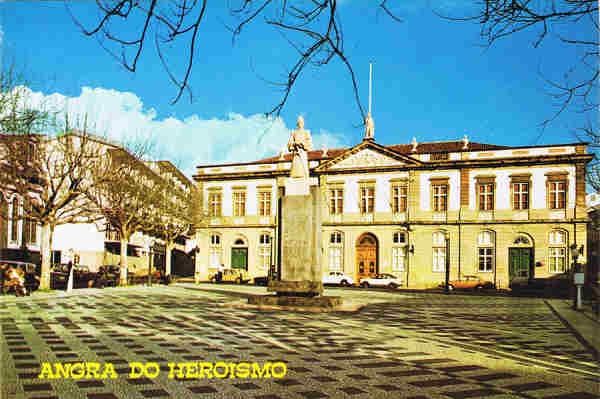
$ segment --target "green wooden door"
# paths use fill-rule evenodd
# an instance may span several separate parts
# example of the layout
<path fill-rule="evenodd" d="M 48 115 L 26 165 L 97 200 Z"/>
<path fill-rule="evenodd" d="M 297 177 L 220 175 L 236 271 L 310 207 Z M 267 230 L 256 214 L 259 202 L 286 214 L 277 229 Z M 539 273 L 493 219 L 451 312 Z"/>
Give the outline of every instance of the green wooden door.
<path fill-rule="evenodd" d="M 248 248 L 232 248 L 232 260 L 231 265 L 232 269 L 239 269 L 248 270 L 248 264 L 247 260 L 248 254 Z"/>
<path fill-rule="evenodd" d="M 532 249 L 530 248 L 509 248 L 509 272 L 511 280 L 516 279 L 527 279 L 531 277 L 530 272 L 531 267 L 532 263 L 532 259 L 531 255 Z"/>

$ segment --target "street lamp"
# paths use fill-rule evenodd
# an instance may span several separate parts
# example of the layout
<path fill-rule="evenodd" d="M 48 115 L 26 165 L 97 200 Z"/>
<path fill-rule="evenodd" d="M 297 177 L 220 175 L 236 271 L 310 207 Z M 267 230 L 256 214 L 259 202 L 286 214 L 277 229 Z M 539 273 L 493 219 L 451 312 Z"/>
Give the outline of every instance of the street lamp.
<path fill-rule="evenodd" d="M 149 251 L 148 270 L 148 285 L 150 288 L 151 284 L 152 275 L 151 273 L 152 259 L 153 249 L 155 242 L 154 238 L 153 240 L 152 238 L 149 243 Z"/>
<path fill-rule="evenodd" d="M 449 292 L 450 269 L 449 254 L 449 239 L 446 235 L 445 240 L 445 289 L 445 293 L 448 294 Z"/>
<path fill-rule="evenodd" d="M 580 311 L 581 307 L 581 290 L 584 283 L 584 274 L 580 268 L 578 261 L 578 257 L 580 254 L 583 255 L 583 244 L 579 249 L 575 243 L 570 246 L 570 250 L 573 260 L 573 284 L 577 287 L 577 291 L 576 295 L 574 299 L 574 308 Z"/>

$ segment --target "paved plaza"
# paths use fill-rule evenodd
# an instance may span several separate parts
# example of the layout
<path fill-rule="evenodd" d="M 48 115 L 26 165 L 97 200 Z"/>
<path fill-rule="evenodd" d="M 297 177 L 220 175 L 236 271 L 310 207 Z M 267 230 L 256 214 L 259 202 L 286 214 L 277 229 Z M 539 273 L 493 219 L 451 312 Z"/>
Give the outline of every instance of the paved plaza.
<path fill-rule="evenodd" d="M 370 291 L 354 289 L 329 289 L 328 295 L 342 295 L 349 301 L 367 304 L 357 313 L 312 313 L 256 310 L 230 306 L 245 303 L 244 293 L 265 293 L 263 287 L 242 287 L 235 296 L 218 292 L 224 288 L 205 284 L 199 289 L 189 286 L 118 288 L 78 291 L 76 295 L 22 298 L 0 297 L 0 350 L 2 361 L 0 398 L 80 398 L 99 399 L 122 398 L 253 398 L 260 399 L 295 398 L 305 399 L 330 398 L 542 398 L 579 399 L 598 398 L 600 372 L 592 352 L 559 317 L 545 299 L 468 295 Z M 283 378 L 253 379 L 236 378 L 230 379 L 169 378 L 169 362 L 285 362 L 288 372 Z M 43 362 L 94 362 L 114 364 L 118 379 L 37 379 Z M 129 378 L 129 362 L 156 362 L 162 370 L 156 378 Z"/>

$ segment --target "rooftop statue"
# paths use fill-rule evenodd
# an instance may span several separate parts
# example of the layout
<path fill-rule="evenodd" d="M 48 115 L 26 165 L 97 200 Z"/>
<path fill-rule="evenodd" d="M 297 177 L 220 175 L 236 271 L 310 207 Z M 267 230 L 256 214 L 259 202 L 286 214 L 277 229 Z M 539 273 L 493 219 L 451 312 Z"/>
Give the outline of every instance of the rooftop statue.
<path fill-rule="evenodd" d="M 312 140 L 310 131 L 304 129 L 304 120 L 301 115 L 298 118 L 298 129 L 292 131 L 288 144 L 288 149 L 292 154 L 292 165 L 290 175 L 293 178 L 303 178 L 308 179 L 309 173 L 307 153 L 312 147 Z"/>
<path fill-rule="evenodd" d="M 374 136 L 374 123 L 370 112 L 369 112 L 367 117 L 365 120 L 365 138 L 368 139 L 372 139 Z"/>

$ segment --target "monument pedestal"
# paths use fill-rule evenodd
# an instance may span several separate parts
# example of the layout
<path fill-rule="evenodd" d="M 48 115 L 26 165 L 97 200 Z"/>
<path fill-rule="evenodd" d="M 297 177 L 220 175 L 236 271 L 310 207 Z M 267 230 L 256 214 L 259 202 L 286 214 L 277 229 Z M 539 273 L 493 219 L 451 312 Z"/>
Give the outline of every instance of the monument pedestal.
<path fill-rule="evenodd" d="M 316 184 L 311 186 L 309 179 L 299 178 L 288 178 L 285 183 L 285 194 L 282 198 L 281 221 L 281 281 L 270 281 L 267 291 L 277 294 L 250 298 L 248 304 L 271 306 L 281 306 L 287 308 L 335 308 L 342 305 L 342 299 L 338 297 L 322 297 L 323 292 L 321 258 L 321 198 L 319 188 Z"/>

